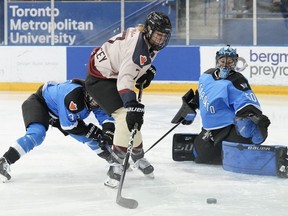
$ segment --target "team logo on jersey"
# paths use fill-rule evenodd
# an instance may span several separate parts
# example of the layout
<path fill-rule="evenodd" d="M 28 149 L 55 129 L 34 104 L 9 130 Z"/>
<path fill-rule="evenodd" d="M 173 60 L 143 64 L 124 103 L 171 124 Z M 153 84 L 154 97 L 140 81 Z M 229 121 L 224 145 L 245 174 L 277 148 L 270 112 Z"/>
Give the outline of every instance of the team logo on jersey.
<path fill-rule="evenodd" d="M 243 83 L 239 85 L 244 89 L 248 88 L 248 87 L 247 83 Z"/>
<path fill-rule="evenodd" d="M 69 110 L 73 111 L 77 111 L 78 109 L 77 104 L 75 102 L 71 101 L 69 105 Z"/>
<path fill-rule="evenodd" d="M 140 65 L 144 65 L 147 61 L 147 57 L 142 55 L 140 55 Z"/>

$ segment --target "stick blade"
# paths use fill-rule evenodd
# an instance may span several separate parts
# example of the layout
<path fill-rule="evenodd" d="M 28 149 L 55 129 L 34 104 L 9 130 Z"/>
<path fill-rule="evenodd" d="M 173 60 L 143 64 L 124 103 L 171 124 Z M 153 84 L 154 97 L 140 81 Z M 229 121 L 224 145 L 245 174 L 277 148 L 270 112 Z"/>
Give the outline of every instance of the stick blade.
<path fill-rule="evenodd" d="M 122 197 L 122 196 L 118 197 L 117 196 L 116 203 L 119 205 L 125 208 L 134 209 L 138 207 L 138 202 L 136 200 Z"/>

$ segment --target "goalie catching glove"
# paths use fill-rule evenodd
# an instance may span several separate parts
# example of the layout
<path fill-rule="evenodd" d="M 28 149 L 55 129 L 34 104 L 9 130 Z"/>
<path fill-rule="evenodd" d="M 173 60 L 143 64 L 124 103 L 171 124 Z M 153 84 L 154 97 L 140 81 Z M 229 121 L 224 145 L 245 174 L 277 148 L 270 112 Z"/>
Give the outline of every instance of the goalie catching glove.
<path fill-rule="evenodd" d="M 156 73 L 156 69 L 152 64 L 151 66 L 136 82 L 135 88 L 140 89 L 141 84 L 143 84 L 143 89 L 148 87 L 153 79 L 154 79 L 154 77 Z"/>
<path fill-rule="evenodd" d="M 177 124 L 181 122 L 184 125 L 191 125 L 194 120 L 197 114 L 195 110 L 199 108 L 198 101 L 198 92 L 196 89 L 196 95 L 194 95 L 194 92 L 191 88 L 182 98 L 182 105 L 181 107 L 175 116 L 172 120 L 171 123 L 173 123 Z"/>
<path fill-rule="evenodd" d="M 251 138 L 251 141 L 255 144 L 260 144 L 264 142 L 268 135 L 268 126 L 270 125 L 270 121 L 268 117 L 262 114 L 258 115 L 250 114 L 246 116 L 239 116 L 235 117 L 234 123 L 237 131 L 240 135 L 246 138 Z"/>

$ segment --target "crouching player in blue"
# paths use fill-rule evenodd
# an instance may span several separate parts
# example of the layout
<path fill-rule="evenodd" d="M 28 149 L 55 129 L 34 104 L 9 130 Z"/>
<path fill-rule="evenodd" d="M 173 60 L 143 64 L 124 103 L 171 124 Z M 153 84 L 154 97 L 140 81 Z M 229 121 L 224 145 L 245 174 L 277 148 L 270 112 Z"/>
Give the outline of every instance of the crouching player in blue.
<path fill-rule="evenodd" d="M 110 162 L 111 156 L 109 152 L 106 148 L 107 144 L 112 145 L 114 132 L 114 120 L 106 114 L 88 94 L 86 90 L 85 91 L 84 81 L 75 78 L 74 80 L 61 83 L 48 82 L 40 87 L 37 92 L 29 96 L 22 105 L 22 113 L 26 130 L 26 134 L 18 139 L 17 140 L 0 159 L 0 176 L 2 181 L 10 180 L 10 165 L 13 164 L 35 147 L 40 145 L 44 141 L 49 125 L 58 128 L 66 137 L 68 134 L 80 142 L 86 144 L 102 158 Z M 86 124 L 83 120 L 89 116 L 92 111 L 102 128 L 102 130 L 92 123 Z"/>
<path fill-rule="evenodd" d="M 193 90 L 189 90 L 182 98 L 183 104 L 171 123 L 191 124 L 196 116 L 196 109 L 200 109 L 200 113 L 203 125 L 202 130 L 199 135 L 185 134 L 175 134 L 173 138 L 173 157 L 174 161 L 192 160 L 197 163 L 216 164 L 223 164 L 223 168 L 232 171 L 244 173 L 259 174 L 273 174 L 282 176 L 287 175 L 286 168 L 287 147 L 277 146 L 265 146 L 259 145 L 264 142 L 268 135 L 268 127 L 271 121 L 262 113 L 259 101 L 251 89 L 247 79 L 240 73 L 235 71 L 238 60 L 238 55 L 235 49 L 229 46 L 219 49 L 216 55 L 216 68 L 209 69 L 200 76 L 198 89 L 194 95 Z M 267 161 L 272 161 L 270 157 L 276 157 L 270 167 L 263 169 Z M 260 161 L 259 158 L 267 158 Z"/>

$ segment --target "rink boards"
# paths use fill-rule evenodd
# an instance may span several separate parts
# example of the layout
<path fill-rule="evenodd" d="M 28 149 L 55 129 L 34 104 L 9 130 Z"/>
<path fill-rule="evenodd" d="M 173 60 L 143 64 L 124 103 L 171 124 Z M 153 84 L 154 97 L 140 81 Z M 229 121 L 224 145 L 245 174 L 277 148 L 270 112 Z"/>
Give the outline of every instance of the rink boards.
<path fill-rule="evenodd" d="M 67 79 L 78 78 L 85 79 L 87 72 L 87 64 L 90 54 L 94 47 L 69 47 L 61 46 L 57 47 L 47 46 L 4 46 L 0 48 L 0 81 L 0 90 L 9 91 L 34 91 L 41 83 L 51 80 L 59 82 Z M 191 88 L 197 88 L 197 82 L 201 73 L 215 65 L 215 53 L 221 47 L 217 46 L 169 46 L 159 52 L 154 64 L 158 70 L 154 80 L 151 85 L 146 91 L 153 92 L 173 93 L 184 92 Z M 238 55 L 245 59 L 248 66 L 241 72 L 249 81 L 254 91 L 260 94 L 288 94 L 288 55 L 284 47 L 274 47 L 242 46 L 237 48 Z M 238 67 L 241 68 L 243 63 L 240 61 Z"/>

